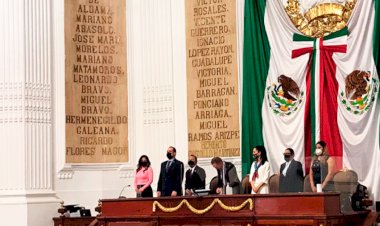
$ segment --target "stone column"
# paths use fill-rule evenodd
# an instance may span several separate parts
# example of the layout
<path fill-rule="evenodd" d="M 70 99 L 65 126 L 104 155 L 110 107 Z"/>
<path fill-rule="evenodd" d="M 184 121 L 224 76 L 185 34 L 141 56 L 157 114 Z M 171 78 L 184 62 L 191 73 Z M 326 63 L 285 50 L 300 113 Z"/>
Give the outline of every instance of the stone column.
<path fill-rule="evenodd" d="M 52 69 L 51 0 L 1 0 L 0 5 L 0 26 L 2 31 L 0 37 L 0 140 L 1 144 L 0 153 L 0 212 L 2 224 L 9 226 L 24 226 L 31 225 L 52 226 L 52 216 L 57 215 L 56 211 L 59 206 L 59 201 L 55 196 L 53 186 L 52 105 Z"/>

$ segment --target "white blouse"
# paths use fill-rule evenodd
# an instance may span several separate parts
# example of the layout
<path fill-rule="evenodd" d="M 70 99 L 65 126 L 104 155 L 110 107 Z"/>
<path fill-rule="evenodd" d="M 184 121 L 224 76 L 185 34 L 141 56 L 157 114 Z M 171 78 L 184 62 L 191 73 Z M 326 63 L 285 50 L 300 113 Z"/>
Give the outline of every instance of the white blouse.
<path fill-rule="evenodd" d="M 257 194 L 268 194 L 269 192 L 268 182 L 270 175 L 270 166 L 268 161 L 267 161 L 263 164 L 265 165 L 260 166 L 258 170 L 258 178 L 257 176 L 254 182 L 254 185 L 257 186 L 261 183 L 265 183 L 264 184 L 261 188 Z M 249 180 L 251 183 L 253 175 L 255 171 L 255 162 L 253 162 L 251 166 Z M 256 193 L 252 191 L 252 194 L 256 194 Z"/>

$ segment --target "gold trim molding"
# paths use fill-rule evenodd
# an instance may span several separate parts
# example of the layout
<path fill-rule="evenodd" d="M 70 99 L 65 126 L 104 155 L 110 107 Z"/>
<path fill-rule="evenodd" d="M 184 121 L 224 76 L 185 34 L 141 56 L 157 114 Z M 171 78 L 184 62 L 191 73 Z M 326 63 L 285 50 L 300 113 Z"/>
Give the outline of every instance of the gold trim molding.
<path fill-rule="evenodd" d="M 300 5 L 299 0 L 288 0 L 287 6 L 284 8 L 292 22 L 301 33 L 307 36 L 316 38 L 320 38 L 328 35 L 332 33 L 340 30 L 347 26 L 347 23 L 350 17 L 355 6 L 357 0 L 347 0 L 345 4 L 343 5 L 336 3 L 322 3 L 315 6 L 310 9 L 303 15 L 301 14 L 300 9 Z"/>
<path fill-rule="evenodd" d="M 193 213 L 199 215 L 207 213 L 209 211 L 217 204 L 224 210 L 231 212 L 235 212 L 240 210 L 244 208 L 248 203 L 249 205 L 249 211 L 253 211 L 254 204 L 252 199 L 249 198 L 243 202 L 243 203 L 238 206 L 228 206 L 223 203 L 220 199 L 217 198 L 216 197 L 210 205 L 203 209 L 197 209 L 190 204 L 186 199 L 183 199 L 177 206 L 173 207 L 165 207 L 157 201 L 153 201 L 153 212 L 157 212 L 156 211 L 157 206 L 161 211 L 168 213 L 174 212 L 181 208 L 185 204 L 189 210 Z"/>

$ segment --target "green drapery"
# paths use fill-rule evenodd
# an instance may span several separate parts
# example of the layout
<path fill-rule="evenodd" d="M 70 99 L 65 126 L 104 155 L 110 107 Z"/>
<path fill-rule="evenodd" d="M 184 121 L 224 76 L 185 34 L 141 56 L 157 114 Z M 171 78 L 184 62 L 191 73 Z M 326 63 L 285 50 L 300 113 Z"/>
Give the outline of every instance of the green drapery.
<path fill-rule="evenodd" d="M 374 24 L 373 43 L 373 51 L 374 59 L 376 66 L 378 74 L 380 73 L 380 27 L 379 29 L 380 23 L 380 0 L 375 0 L 375 15 Z M 380 144 L 380 132 L 379 134 L 379 146 Z M 378 98 L 380 98 L 380 91 L 378 94 Z M 380 124 L 379 127 L 380 129 Z"/>
<path fill-rule="evenodd" d="M 379 17 L 380 11 L 380 0 L 375 0 L 375 15 L 373 41 L 373 50 L 374 60 L 377 68 L 377 72 L 380 73 L 380 26 L 380 15 Z"/>
<path fill-rule="evenodd" d="M 257 145 L 263 145 L 262 128 L 262 120 L 261 116 L 262 106 L 267 75 L 269 66 L 270 48 L 266 34 L 264 23 L 264 17 L 266 4 L 266 0 L 245 0 L 244 34 L 243 63 L 243 81 L 242 122 L 242 175 L 244 176 L 249 173 L 252 156 L 252 148 Z"/>

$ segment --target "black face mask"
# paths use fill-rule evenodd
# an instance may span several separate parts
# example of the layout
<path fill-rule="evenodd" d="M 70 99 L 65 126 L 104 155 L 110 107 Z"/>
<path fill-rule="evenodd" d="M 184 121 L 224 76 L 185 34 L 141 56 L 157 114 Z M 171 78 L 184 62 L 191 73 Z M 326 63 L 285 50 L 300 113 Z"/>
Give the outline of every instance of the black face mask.
<path fill-rule="evenodd" d="M 291 159 L 291 155 L 284 155 L 284 158 L 286 162 L 289 162 Z"/>
<path fill-rule="evenodd" d="M 148 164 L 146 161 L 141 161 L 140 164 L 140 166 L 146 167 Z"/>
<path fill-rule="evenodd" d="M 195 165 L 195 161 L 190 160 L 189 159 L 188 164 L 190 167 L 194 167 Z"/>
<path fill-rule="evenodd" d="M 172 159 L 173 157 L 171 153 L 167 152 L 167 154 L 166 155 L 168 159 Z"/>

